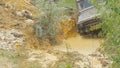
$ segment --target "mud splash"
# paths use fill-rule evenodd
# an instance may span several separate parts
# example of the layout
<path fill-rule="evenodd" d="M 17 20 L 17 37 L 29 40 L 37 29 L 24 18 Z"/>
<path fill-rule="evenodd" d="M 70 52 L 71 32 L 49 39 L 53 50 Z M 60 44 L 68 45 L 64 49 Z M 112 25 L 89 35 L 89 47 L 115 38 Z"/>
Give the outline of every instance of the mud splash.
<path fill-rule="evenodd" d="M 79 35 L 78 35 L 75 37 L 69 38 L 63 41 L 63 43 L 59 45 L 54 46 L 54 50 L 55 49 L 62 51 L 69 51 L 67 50 L 72 51 L 76 51 L 82 54 L 87 55 L 92 53 L 96 51 L 96 49 L 100 47 L 100 45 L 103 41 L 103 39 L 97 38 L 86 38 Z"/>

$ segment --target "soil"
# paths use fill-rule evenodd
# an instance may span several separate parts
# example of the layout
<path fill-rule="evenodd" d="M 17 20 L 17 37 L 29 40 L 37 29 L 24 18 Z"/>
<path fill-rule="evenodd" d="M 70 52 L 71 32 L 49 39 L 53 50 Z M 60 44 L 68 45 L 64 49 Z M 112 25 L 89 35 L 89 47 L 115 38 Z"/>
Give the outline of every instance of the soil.
<path fill-rule="evenodd" d="M 108 58 L 99 52 L 98 51 L 92 52 L 92 54 L 85 55 L 80 53 L 76 51 L 73 51 L 67 50 L 67 52 L 59 51 L 61 50 L 56 50 L 51 46 L 49 44 L 49 40 L 48 43 L 46 39 L 45 43 L 48 46 L 40 46 L 40 40 L 35 36 L 34 35 L 34 30 L 33 28 L 34 20 L 33 18 L 29 18 L 26 16 L 25 15 L 21 16 L 21 14 L 22 10 L 26 10 L 30 11 L 31 14 L 34 15 L 37 13 L 36 8 L 30 3 L 26 0 L 0 0 L 0 42 L 4 43 L 2 44 L 0 43 L 1 48 L 0 51 L 0 59 L 1 65 L 0 63 L 0 68 L 65 68 L 69 67 L 74 68 L 108 68 L 109 64 L 111 64 L 111 61 L 108 60 Z M 64 34 L 63 32 L 64 37 L 62 38 L 67 38 L 71 36 L 76 36 L 72 30 L 74 30 L 75 29 L 71 29 L 75 26 L 70 26 L 67 24 L 69 28 L 70 29 L 66 29 L 63 23 L 62 26 L 64 30 L 63 29 Z M 76 22 L 71 21 L 67 20 L 69 21 L 67 23 L 71 22 L 70 23 L 72 24 Z M 9 49 L 9 44 L 11 44 Z M 70 34 L 73 33 L 73 35 Z M 6 45 L 5 47 L 3 46 Z M 20 16 L 19 14 L 20 12 Z M 30 8 L 31 7 L 33 8 Z M 40 50 L 39 48 L 40 47 Z M 36 48 L 38 49 L 35 49 Z"/>

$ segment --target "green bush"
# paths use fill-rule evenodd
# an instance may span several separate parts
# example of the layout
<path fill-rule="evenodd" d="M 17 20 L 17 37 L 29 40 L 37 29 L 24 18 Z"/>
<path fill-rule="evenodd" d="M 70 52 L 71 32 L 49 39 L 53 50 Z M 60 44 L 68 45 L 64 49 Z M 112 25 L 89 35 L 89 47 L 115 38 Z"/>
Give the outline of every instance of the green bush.
<path fill-rule="evenodd" d="M 62 14 L 62 10 L 59 9 L 59 7 L 57 7 L 57 5 L 52 2 L 54 1 L 50 0 L 46 0 L 41 2 L 37 0 L 34 0 L 34 1 L 36 5 L 40 10 L 40 11 L 39 15 L 35 16 L 40 19 L 35 23 L 34 29 L 35 27 L 36 34 L 37 36 L 42 38 L 43 39 L 50 39 L 50 40 L 55 38 L 60 29 L 59 24 L 59 23 L 62 19 L 63 18 Z"/>
<path fill-rule="evenodd" d="M 42 0 L 44 1 L 40 0 L 42 1 L 38 0 L 31 0 L 40 11 L 40 13 L 34 17 L 37 17 L 39 19 L 35 24 L 34 29 L 35 27 L 35 32 L 36 36 L 42 39 L 46 39 L 51 40 L 49 41 L 55 40 L 56 35 L 60 32 L 60 28 L 62 27 L 59 26 L 61 21 L 66 19 L 69 18 L 71 17 L 67 14 L 72 11 L 73 10 L 71 10 L 65 7 L 69 6 L 73 6 L 69 4 L 71 3 L 66 3 L 66 1 L 62 0 L 56 0 L 54 3 L 54 0 Z"/>
<path fill-rule="evenodd" d="M 96 0 L 92 0 L 96 7 L 97 8 L 98 8 L 100 14 L 101 12 L 101 18 L 103 18 L 102 23 L 102 29 L 106 35 L 105 38 L 105 42 L 103 46 L 104 51 L 109 57 L 110 55 L 110 58 L 114 61 L 113 68 L 119 68 L 120 66 L 118 67 L 114 67 L 114 65 L 120 64 L 120 55 L 119 57 L 120 53 L 120 0 L 114 1 L 116 0 L 99 0 L 100 3 L 101 1 L 102 7 L 100 4 L 99 6 L 97 2 L 96 4 Z"/>

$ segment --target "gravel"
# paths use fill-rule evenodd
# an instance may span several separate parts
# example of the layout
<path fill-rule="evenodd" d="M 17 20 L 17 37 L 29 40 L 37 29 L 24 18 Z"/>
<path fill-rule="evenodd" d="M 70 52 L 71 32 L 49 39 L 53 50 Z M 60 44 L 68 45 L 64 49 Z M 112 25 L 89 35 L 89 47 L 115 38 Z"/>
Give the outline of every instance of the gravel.
<path fill-rule="evenodd" d="M 4 30 L 0 30 L 0 48 L 3 49 L 12 49 L 16 47 L 14 45 L 17 43 L 20 45 L 24 44 L 23 43 L 22 33 L 17 30 L 14 29 L 10 30 L 2 29 Z"/>

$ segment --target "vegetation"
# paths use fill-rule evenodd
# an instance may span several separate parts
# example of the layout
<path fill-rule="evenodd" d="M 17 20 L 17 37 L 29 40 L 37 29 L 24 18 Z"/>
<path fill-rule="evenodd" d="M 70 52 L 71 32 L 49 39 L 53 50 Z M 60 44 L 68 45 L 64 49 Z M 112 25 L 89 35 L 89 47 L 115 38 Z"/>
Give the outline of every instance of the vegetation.
<path fill-rule="evenodd" d="M 69 9 L 71 8 L 65 8 L 68 6 L 66 5 L 71 5 L 72 7 L 71 3 L 69 3 L 68 1 L 61 0 L 61 1 L 46 0 L 41 2 L 42 1 L 36 0 L 32 0 L 32 1 L 35 5 L 37 7 L 40 9 L 40 13 L 36 16 L 39 20 L 37 21 L 34 27 L 35 28 L 36 36 L 40 37 L 42 40 L 45 39 L 51 40 L 49 41 L 55 40 L 56 35 L 60 32 L 60 26 L 59 26 L 61 21 L 70 17 L 68 16 L 67 12 L 68 14 L 72 9 L 73 8 Z M 62 3 L 63 5 L 61 6 L 60 6 Z M 68 3 L 66 3 L 65 2 L 68 2 Z M 69 1 L 71 2 L 73 1 Z M 64 5 L 63 2 L 64 3 L 65 3 Z M 66 10 L 68 9 L 68 11 Z"/>
<path fill-rule="evenodd" d="M 36 31 L 36 34 L 37 36 L 42 38 L 43 39 L 54 39 L 56 36 L 58 30 L 59 32 L 58 28 L 59 29 L 57 25 L 58 25 L 58 23 L 61 19 L 60 20 L 61 16 L 60 18 L 61 14 L 61 13 L 55 4 L 51 4 L 53 3 L 49 0 L 50 1 L 38 2 L 39 3 L 35 5 L 40 8 L 41 11 L 39 15 L 37 16 L 40 20 L 36 23 L 35 27 Z M 36 30 L 39 29 L 38 31 Z"/>
<path fill-rule="evenodd" d="M 75 8 L 75 0 L 59 0 L 58 2 L 58 6 L 69 7 Z"/>
<path fill-rule="evenodd" d="M 104 32 L 104 34 L 106 34 L 105 42 L 103 46 L 104 51 L 109 57 L 110 55 L 110 58 L 114 61 L 113 64 L 112 68 L 119 68 L 120 66 L 119 67 L 120 61 L 120 29 L 119 31 L 120 27 L 120 18 L 119 20 L 120 14 L 120 0 L 117 1 L 113 0 L 106 0 L 102 1 L 104 0 L 100 0 L 98 1 L 102 3 L 96 3 L 96 1 L 94 0 L 92 0 L 95 5 L 98 9 L 101 14 L 101 18 L 103 18 L 102 23 L 102 29 Z M 98 4 L 102 4 L 102 6 L 100 5 Z"/>
<path fill-rule="evenodd" d="M 20 48 L 19 45 L 15 45 L 17 48 L 19 50 L 0 50 L 0 58 L 1 58 L 3 62 L 5 58 L 6 60 L 5 64 L 7 61 L 9 67 L 9 63 L 7 60 L 9 59 L 11 63 L 15 64 L 19 68 L 42 68 L 42 61 L 44 64 L 45 60 L 48 64 L 49 58 L 46 60 L 48 56 L 49 57 L 56 57 L 56 60 L 53 61 L 56 61 L 52 63 L 50 59 L 50 68 L 70 68 L 74 67 L 74 65 L 78 67 L 79 68 L 78 66 L 85 66 L 85 68 L 90 68 L 90 66 L 94 66 L 92 64 L 96 62 L 89 62 L 91 58 L 86 57 L 76 52 L 70 53 L 69 50 L 70 46 L 66 44 L 67 53 L 59 52 L 58 52 L 51 48 L 44 51 L 40 50 L 39 52 L 37 51 L 34 52 L 34 50 L 30 49 L 27 47 Z M 37 36 L 42 40 L 46 39 L 50 40 L 50 41 L 55 39 L 56 35 L 59 33 L 60 29 L 59 25 L 62 20 L 68 18 L 66 17 L 70 17 L 66 14 L 70 11 L 64 11 L 67 9 L 74 10 L 75 6 L 74 4 L 73 4 L 75 0 L 32 0 L 32 1 L 38 9 L 41 12 L 36 16 L 38 20 L 39 19 L 35 24 L 35 27 L 34 25 L 36 36 Z M 101 14 L 101 18 L 103 18 L 102 28 L 104 32 L 106 35 L 106 40 L 104 45 L 103 46 L 105 54 L 106 52 L 114 62 L 113 63 L 113 67 L 111 68 L 119 68 L 120 60 L 120 47 L 119 49 L 120 41 L 120 30 L 119 32 L 120 25 L 119 14 L 120 16 L 119 7 L 119 1 L 116 2 L 112 0 L 107 1 L 107 0 L 105 2 L 105 7 L 102 9 L 100 8 L 103 6 L 100 6 L 96 3 L 95 3 L 97 8 L 99 9 Z M 32 39 L 31 35 L 29 35 L 28 33 L 24 35 L 28 35 L 31 37 L 28 39 L 25 37 L 24 42 L 27 40 L 31 40 L 27 43 L 29 44 L 25 43 L 25 45 L 30 45 L 31 42 L 36 43 L 36 40 Z M 22 27 L 18 25 L 20 24 L 16 25 L 14 26 L 20 27 Z M 9 42 L 5 39 L 4 40 L 5 42 Z M 57 57 L 60 60 L 58 61 L 57 62 Z M 75 64 L 75 62 L 77 62 L 80 64 Z M 6 12 L 8 8 L 5 8 Z M 17 20 L 14 21 L 18 22 Z M 103 10 L 104 8 L 106 9 L 104 10 Z M 22 22 L 24 23 L 23 20 Z M 26 51 L 29 50 L 31 51 Z M 51 67 L 54 66 L 56 67 Z M 13 20 L 12 22 L 14 22 Z M 23 23 L 19 23 L 21 24 Z M 68 24 L 70 24 L 69 22 Z M 10 27 L 12 27 L 11 25 Z M 2 28 L 4 28 L 3 26 Z M 47 48 L 49 48 L 48 46 Z M 35 62 L 34 60 L 35 58 Z M 1 64 L 0 66 L 2 66 Z M 41 2 L 42 1 L 44 2 Z M 5 16 L 6 18 L 6 15 Z M 66 21 L 65 22 L 66 24 Z M 65 26 L 66 28 L 66 25 Z M 46 53 L 47 52 L 49 53 Z M 43 61 L 42 60 L 43 58 Z M 87 59 L 89 60 L 86 60 Z"/>

